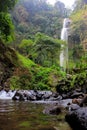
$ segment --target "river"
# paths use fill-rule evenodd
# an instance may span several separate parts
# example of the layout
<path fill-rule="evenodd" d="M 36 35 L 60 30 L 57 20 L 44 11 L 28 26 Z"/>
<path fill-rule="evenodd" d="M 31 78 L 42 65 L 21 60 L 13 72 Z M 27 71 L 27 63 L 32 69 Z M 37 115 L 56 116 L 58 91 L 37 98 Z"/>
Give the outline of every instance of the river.
<path fill-rule="evenodd" d="M 49 105 L 47 104 L 43 104 L 31 103 L 27 101 L 19 102 L 20 101 L 4 100 L 0 100 L 0 130 L 71 130 L 71 129 L 67 123 L 65 122 L 64 117 L 64 113 L 61 114 L 56 116 L 54 115 L 49 115 L 43 114 L 43 109 L 47 106 Z"/>

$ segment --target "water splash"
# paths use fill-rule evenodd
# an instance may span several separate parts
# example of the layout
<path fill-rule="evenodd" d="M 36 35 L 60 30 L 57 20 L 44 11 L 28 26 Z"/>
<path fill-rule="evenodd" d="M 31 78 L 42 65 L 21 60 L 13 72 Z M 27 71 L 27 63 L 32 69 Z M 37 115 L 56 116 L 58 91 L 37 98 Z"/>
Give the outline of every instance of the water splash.
<path fill-rule="evenodd" d="M 60 54 L 60 65 L 64 70 L 65 71 L 68 65 L 68 39 L 69 31 L 68 33 L 70 22 L 71 22 L 69 18 L 65 18 L 63 23 L 63 27 L 61 33 L 61 40 L 65 41 L 67 43 L 65 45 L 61 45 L 61 48 L 62 50 Z"/>
<path fill-rule="evenodd" d="M 13 91 L 9 90 L 9 92 L 4 91 L 6 90 L 1 90 L 3 91 L 0 91 L 0 99 L 12 99 L 16 92 L 17 91 Z"/>

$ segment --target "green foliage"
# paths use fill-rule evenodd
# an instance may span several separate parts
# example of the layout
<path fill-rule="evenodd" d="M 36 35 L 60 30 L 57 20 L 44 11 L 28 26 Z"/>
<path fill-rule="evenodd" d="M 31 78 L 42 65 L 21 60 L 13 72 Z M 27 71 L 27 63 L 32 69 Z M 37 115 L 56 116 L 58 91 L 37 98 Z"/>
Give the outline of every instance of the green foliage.
<path fill-rule="evenodd" d="M 83 54 L 84 54 L 83 51 L 82 45 L 75 45 L 73 49 L 72 48 L 72 53 L 73 59 L 77 64 L 79 62 Z"/>
<path fill-rule="evenodd" d="M 40 67 L 35 71 L 33 71 L 33 72 L 35 76 L 36 77 L 32 77 L 34 78 L 33 81 L 34 89 L 35 89 L 39 90 L 37 89 L 42 90 L 46 89 L 44 90 L 48 89 L 47 90 L 51 89 L 48 84 L 48 77 L 51 70 L 50 68 L 46 68 Z"/>
<path fill-rule="evenodd" d="M 0 1 L 0 12 L 7 12 L 13 8 L 17 1 L 18 0 L 3 0 L 5 1 L 1 0 Z"/>
<path fill-rule="evenodd" d="M 31 59 L 37 64 L 41 65 L 45 67 L 49 67 L 53 65 L 53 64 L 58 65 L 59 63 L 58 56 L 59 58 L 60 52 L 60 46 L 61 44 L 65 44 L 65 42 L 61 40 L 55 39 L 39 32 L 35 35 L 35 39 L 33 41 L 30 39 L 23 39 L 21 43 L 19 45 L 19 51 L 26 56 Z"/>
<path fill-rule="evenodd" d="M 64 4 L 60 2 L 56 2 L 55 6 L 54 7 L 47 4 L 45 0 L 40 1 L 36 0 L 27 0 L 25 1 L 21 0 L 15 8 L 13 15 L 14 22 L 16 26 L 16 30 L 18 37 L 18 38 L 23 39 L 18 48 L 27 58 L 17 53 L 15 53 L 17 56 L 17 64 L 10 79 L 10 84 L 11 88 L 16 89 L 30 89 L 47 90 L 54 89 L 56 86 L 59 91 L 66 92 L 70 91 L 75 88 L 78 87 L 82 87 L 86 82 L 87 74 L 83 70 L 87 65 L 86 61 L 87 57 L 86 55 L 82 57 L 83 53 L 80 46 L 87 37 L 87 15 L 86 17 L 87 11 L 87 5 L 83 6 L 83 4 L 81 0 L 79 0 L 81 6 L 77 7 L 76 6 L 77 10 L 75 10 L 71 16 L 72 21 L 72 26 L 71 37 L 74 44 L 74 46 L 71 53 L 72 57 L 72 61 L 75 61 L 77 62 L 75 66 L 82 70 L 78 73 L 76 73 L 72 72 L 72 75 L 68 76 L 67 76 L 65 72 L 61 71 L 60 67 L 59 66 L 59 62 L 60 48 L 61 44 L 65 44 L 66 43 L 62 41 L 57 39 L 53 39 L 52 37 L 58 38 L 59 37 L 62 25 L 62 20 L 66 15 L 66 10 Z M 3 5 L 2 8 L 3 12 L 0 12 L 0 20 L 1 18 L 0 27 L 0 37 L 7 40 L 11 39 L 11 37 L 9 37 L 12 33 L 13 25 L 12 27 L 11 17 L 8 13 L 8 12 L 15 3 L 14 2 L 9 4 L 10 0 L 6 2 L 5 7 Z M 10 57 L 10 53 L 6 52 L 7 57 Z M 36 34 L 35 38 L 33 40 L 33 36 Z M 38 32 L 44 32 L 42 33 L 36 33 Z M 12 60 L 12 57 L 9 59 Z M 29 60 L 32 59 L 33 61 Z M 74 56 L 74 60 L 73 59 Z"/>
<path fill-rule="evenodd" d="M 42 90 L 46 89 L 44 90 L 48 89 L 46 90 L 52 89 L 50 90 L 55 89 L 56 85 L 57 87 L 58 81 L 59 80 L 60 80 L 62 76 L 65 77 L 65 73 L 63 72 L 61 72 L 60 68 L 56 66 L 53 66 L 49 68 L 44 68 L 42 67 L 38 68 L 38 71 L 35 71 L 35 80 L 34 78 L 33 83 L 35 87 L 33 88 Z"/>
<path fill-rule="evenodd" d="M 24 68 L 16 68 L 14 72 L 14 77 L 13 75 L 10 79 L 10 88 L 13 89 L 32 89 L 31 86 L 32 86 L 31 83 L 32 74 L 30 73 L 28 69 Z"/>
<path fill-rule="evenodd" d="M 81 72 L 77 74 L 78 73 L 76 73 L 72 75 L 69 76 L 71 77 L 67 77 L 66 75 L 66 77 L 61 79 L 58 84 L 57 83 L 56 90 L 60 93 L 66 93 L 71 91 L 77 88 L 83 88 L 86 82 L 87 74 L 86 72 Z"/>
<path fill-rule="evenodd" d="M 33 42 L 32 40 L 23 39 L 20 45 L 19 46 L 20 48 L 24 48 L 27 47 L 32 46 Z"/>
<path fill-rule="evenodd" d="M 46 67 L 42 67 L 38 65 L 37 65 L 30 60 L 21 55 L 17 54 L 19 63 L 19 67 L 16 67 L 14 71 L 13 75 L 10 79 L 10 87 L 13 89 L 27 89 L 44 90 L 55 90 L 56 87 L 57 89 L 57 91 L 62 93 L 66 93 L 76 88 L 80 88 L 79 87 L 83 88 L 86 83 L 87 76 L 87 72 L 86 72 L 84 67 L 87 67 L 85 66 L 78 66 L 77 70 L 75 73 L 72 69 L 72 71 L 70 75 L 67 75 L 65 72 L 61 71 L 60 67 L 54 65 L 48 68 Z M 81 59 L 84 60 L 84 58 Z"/>
<path fill-rule="evenodd" d="M 4 0 L 0 0 L 0 39 L 5 39 L 3 40 L 10 41 L 11 42 L 13 38 L 13 32 L 12 34 L 13 30 L 13 26 L 11 18 L 12 17 L 8 14 L 11 9 L 12 9 L 16 2 L 16 0 L 6 0 L 2 1 Z"/>
<path fill-rule="evenodd" d="M 72 43 L 72 48 L 71 52 L 72 54 L 72 58 L 75 65 L 76 62 L 76 67 L 78 64 L 78 67 L 85 66 L 81 64 L 85 64 L 83 63 L 82 62 L 82 58 L 84 55 L 84 50 L 86 50 L 85 45 L 86 45 L 87 35 L 87 2 L 85 5 L 84 2 L 86 1 L 82 0 L 84 1 L 80 0 L 77 0 L 77 3 L 80 2 L 81 5 L 77 4 L 79 6 L 82 6 L 75 9 L 70 17 L 72 21 L 71 28 L 71 37 L 70 35 L 71 42 L 69 43 Z"/>
<path fill-rule="evenodd" d="M 13 89 L 30 89 L 43 90 L 47 90 L 54 89 L 58 82 L 59 79 L 60 81 L 61 77 L 65 77 L 66 74 L 60 70 L 61 69 L 57 66 L 53 66 L 48 68 L 39 66 L 40 65 L 37 65 L 30 60 L 21 55 L 17 53 L 18 59 L 19 67 L 16 67 L 14 71 L 13 75 L 10 79 L 10 87 Z"/>
<path fill-rule="evenodd" d="M 38 82 L 38 84 L 35 84 L 35 85 L 34 89 L 39 90 L 51 90 L 51 88 L 46 84 L 42 82 Z"/>
<path fill-rule="evenodd" d="M 23 56 L 18 53 L 17 54 L 19 61 L 20 65 L 25 68 L 30 68 L 28 67 L 36 66 L 36 64 L 34 62 L 27 58 Z"/>
<path fill-rule="evenodd" d="M 33 41 L 31 40 L 23 39 L 19 45 L 20 50 L 21 48 L 22 53 L 26 55 L 30 55 L 32 51 L 33 46 L 32 48 L 33 45 Z"/>
<path fill-rule="evenodd" d="M 22 74 L 19 79 L 20 87 L 20 89 L 33 89 L 31 88 L 30 75 L 28 74 Z"/>
<path fill-rule="evenodd" d="M 87 67 L 87 53 L 86 52 L 84 53 L 83 54 L 81 57 L 76 63 L 74 67 L 74 68 L 78 68 L 82 70 L 85 70 Z"/>
<path fill-rule="evenodd" d="M 33 52 L 32 57 L 35 63 L 36 63 L 43 66 L 48 67 L 54 64 L 58 65 L 58 60 L 55 59 L 59 57 L 60 47 L 61 40 L 54 39 L 46 35 L 41 33 L 37 33 L 35 39 L 35 43 L 33 47 L 33 51 L 31 52 Z"/>
<path fill-rule="evenodd" d="M 0 21 L 1 19 L 0 26 L 0 37 L 1 39 L 5 39 L 7 41 L 13 41 L 10 39 L 13 39 L 13 33 L 14 27 L 11 20 L 11 16 L 9 14 L 1 12 L 0 15 Z"/>
<path fill-rule="evenodd" d="M 87 21 L 86 13 L 87 15 L 87 5 L 86 5 L 81 9 L 77 10 L 77 11 L 72 13 L 71 18 L 73 22 L 72 23 L 72 30 L 71 37 L 74 43 L 74 44 L 78 44 L 83 43 L 83 42 L 86 38 L 87 34 L 87 24 L 86 19 Z"/>
<path fill-rule="evenodd" d="M 19 77 L 17 76 L 12 76 L 10 80 L 10 87 L 12 90 L 15 89 L 20 89 Z"/>

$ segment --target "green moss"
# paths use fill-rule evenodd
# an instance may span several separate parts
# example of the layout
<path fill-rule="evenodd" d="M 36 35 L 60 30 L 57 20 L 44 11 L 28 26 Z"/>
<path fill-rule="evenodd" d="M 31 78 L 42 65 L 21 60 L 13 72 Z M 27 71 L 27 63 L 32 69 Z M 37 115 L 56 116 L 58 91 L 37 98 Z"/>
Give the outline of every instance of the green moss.
<path fill-rule="evenodd" d="M 29 127 L 30 125 L 28 121 L 25 121 L 21 123 L 18 125 L 21 127 Z"/>
<path fill-rule="evenodd" d="M 17 54 L 20 64 L 20 66 L 27 68 L 34 66 L 36 66 L 36 64 L 34 62 L 27 58 L 23 56 L 18 53 Z"/>

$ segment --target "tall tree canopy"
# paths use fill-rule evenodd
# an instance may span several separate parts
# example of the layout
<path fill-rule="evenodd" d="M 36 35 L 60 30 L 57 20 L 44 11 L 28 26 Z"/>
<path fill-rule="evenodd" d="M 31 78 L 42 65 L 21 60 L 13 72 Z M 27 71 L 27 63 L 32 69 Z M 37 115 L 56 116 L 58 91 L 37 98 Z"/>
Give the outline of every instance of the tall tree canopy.
<path fill-rule="evenodd" d="M 11 10 L 14 6 L 17 1 L 18 0 L 0 0 L 0 12 L 7 12 Z"/>
<path fill-rule="evenodd" d="M 66 15 L 67 9 L 66 9 L 64 4 L 61 2 L 57 1 L 54 6 L 50 5 L 46 0 L 19 0 L 19 1 L 16 5 L 13 12 L 12 11 L 13 19 L 16 29 L 16 33 L 18 40 L 22 38 L 29 38 L 33 36 L 34 38 L 34 36 L 37 32 L 41 32 L 49 36 L 51 36 L 55 38 L 60 38 L 60 34 L 62 26 L 62 21 Z"/>
<path fill-rule="evenodd" d="M 87 3 L 87 0 L 75 0 L 74 7 L 74 11 L 77 11 L 83 8 L 83 5 L 84 7 Z"/>

